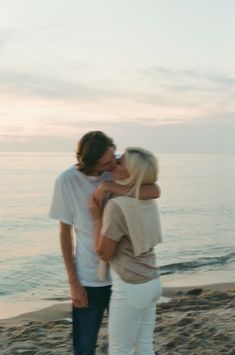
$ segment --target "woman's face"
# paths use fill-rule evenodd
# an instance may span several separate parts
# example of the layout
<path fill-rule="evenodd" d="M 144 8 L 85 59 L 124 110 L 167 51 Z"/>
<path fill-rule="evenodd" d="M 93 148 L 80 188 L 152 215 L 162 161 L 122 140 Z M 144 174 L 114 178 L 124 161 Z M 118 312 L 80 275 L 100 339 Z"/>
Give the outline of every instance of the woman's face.
<path fill-rule="evenodd" d="M 112 171 L 112 173 L 114 180 L 123 180 L 128 178 L 129 177 L 129 173 L 126 167 L 125 156 L 125 154 L 124 154 L 116 161 L 117 164 L 116 168 Z"/>

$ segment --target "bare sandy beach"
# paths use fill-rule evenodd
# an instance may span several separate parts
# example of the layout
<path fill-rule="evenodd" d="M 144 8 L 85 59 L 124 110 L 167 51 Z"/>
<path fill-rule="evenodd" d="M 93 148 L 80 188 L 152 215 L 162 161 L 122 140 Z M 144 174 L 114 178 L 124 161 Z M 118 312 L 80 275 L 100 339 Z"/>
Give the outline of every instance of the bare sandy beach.
<path fill-rule="evenodd" d="M 173 355 L 178 354 L 197 355 L 201 354 L 206 355 L 235 354 L 235 283 L 203 286 L 195 288 L 168 288 L 164 289 L 163 295 L 172 298 L 169 302 L 158 305 L 154 342 L 156 352 L 160 355 Z M 62 303 L 34 312 L 27 313 L 16 317 L 0 321 L 0 333 L 1 355 L 23 354 L 27 355 L 36 354 L 72 354 L 70 308 L 70 303 Z M 105 316 L 99 336 L 96 355 L 107 354 L 108 337 L 107 332 L 107 318 Z"/>

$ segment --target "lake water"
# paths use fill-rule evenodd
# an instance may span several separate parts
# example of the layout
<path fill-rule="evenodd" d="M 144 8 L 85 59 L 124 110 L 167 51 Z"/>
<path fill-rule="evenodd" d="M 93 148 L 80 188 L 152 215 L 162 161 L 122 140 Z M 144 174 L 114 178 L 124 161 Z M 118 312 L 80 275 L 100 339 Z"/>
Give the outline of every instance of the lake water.
<path fill-rule="evenodd" d="M 197 155 L 161 154 L 158 156 L 160 167 L 160 177 L 159 181 L 162 191 L 162 195 L 159 202 L 164 239 L 164 243 L 158 246 L 156 251 L 161 269 L 163 286 L 173 286 L 194 285 L 206 283 L 235 282 L 235 155 Z M 62 258 L 60 253 L 57 223 L 47 217 L 52 194 L 54 182 L 59 173 L 75 163 L 73 153 L 0 153 L 1 178 L 0 189 L 0 293 L 0 318 L 3 318 L 49 305 L 56 300 L 63 301 L 69 297 L 69 291 Z"/>

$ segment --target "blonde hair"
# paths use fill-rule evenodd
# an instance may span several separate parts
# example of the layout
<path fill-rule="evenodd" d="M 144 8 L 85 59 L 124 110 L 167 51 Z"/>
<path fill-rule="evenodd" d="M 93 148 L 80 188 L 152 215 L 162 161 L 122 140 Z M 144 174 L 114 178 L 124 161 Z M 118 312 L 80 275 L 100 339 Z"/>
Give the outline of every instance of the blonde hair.
<path fill-rule="evenodd" d="M 136 198 L 139 198 L 139 194 L 140 188 L 142 184 L 154 184 L 158 179 L 158 173 L 159 169 L 158 166 L 158 162 L 155 156 L 149 151 L 139 147 L 130 147 L 125 150 L 125 155 L 126 167 L 129 173 L 129 177 L 125 179 L 116 181 L 120 184 L 131 188 L 130 194 L 134 193 Z"/>

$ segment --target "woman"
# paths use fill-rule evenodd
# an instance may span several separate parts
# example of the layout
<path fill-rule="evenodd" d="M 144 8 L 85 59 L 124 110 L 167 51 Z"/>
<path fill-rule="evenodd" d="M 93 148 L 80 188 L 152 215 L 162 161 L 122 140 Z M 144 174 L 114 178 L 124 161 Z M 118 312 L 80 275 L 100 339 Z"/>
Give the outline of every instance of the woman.
<path fill-rule="evenodd" d="M 157 181 L 158 173 L 158 166 L 157 161 L 153 154 L 141 148 L 127 148 L 113 173 L 114 180 L 120 184 L 127 186 L 132 197 L 126 196 L 116 197 L 109 200 L 102 215 L 102 211 L 98 204 L 93 199 L 90 205 L 90 210 L 94 219 L 95 248 L 101 259 L 110 263 L 113 284 L 109 320 L 109 355 L 124 355 L 133 354 L 133 349 L 137 348 L 140 355 L 155 355 L 153 347 L 153 336 L 155 321 L 156 302 L 160 298 L 161 290 L 159 275 L 159 270 L 156 263 L 156 256 L 153 248 L 161 241 L 161 233 L 159 216 L 156 201 L 152 200 L 143 201 L 138 198 L 141 184 L 152 184 Z"/>

